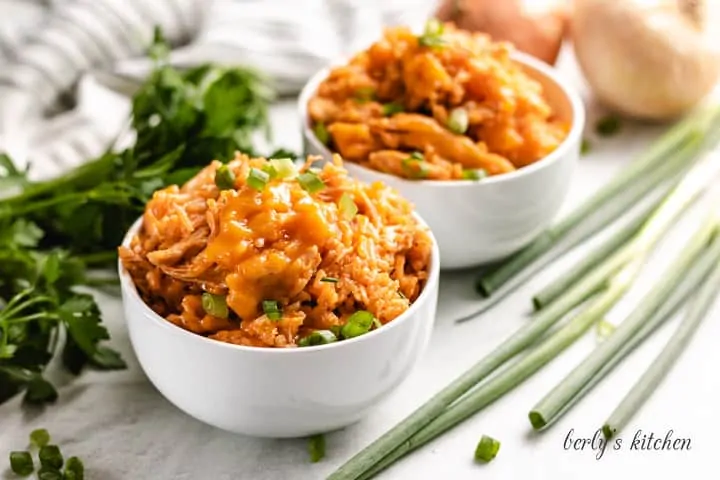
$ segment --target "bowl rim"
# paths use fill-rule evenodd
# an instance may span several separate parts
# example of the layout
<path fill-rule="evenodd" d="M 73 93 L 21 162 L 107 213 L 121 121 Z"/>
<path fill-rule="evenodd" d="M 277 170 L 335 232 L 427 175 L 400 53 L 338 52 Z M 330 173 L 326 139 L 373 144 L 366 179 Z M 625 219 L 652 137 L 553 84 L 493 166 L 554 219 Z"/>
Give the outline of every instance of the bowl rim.
<path fill-rule="evenodd" d="M 561 144 L 547 155 L 529 165 L 508 173 L 486 177 L 480 180 L 411 180 L 375 170 L 350 161 L 343 161 L 355 168 L 361 169 L 378 176 L 378 180 L 385 179 L 391 179 L 399 184 L 414 185 L 430 185 L 442 188 L 499 184 L 512 181 L 549 167 L 567 154 L 572 147 L 580 144 L 586 121 L 586 114 L 582 99 L 578 91 L 552 66 L 528 54 L 516 50 L 511 53 L 511 58 L 516 62 L 534 70 L 556 85 L 569 103 L 572 111 L 572 121 L 570 130 Z M 301 91 L 298 100 L 298 108 L 303 138 L 312 144 L 315 150 L 329 156 L 334 153 L 318 140 L 311 128 L 307 108 L 308 102 L 319 86 L 333 68 L 347 63 L 349 58 L 345 57 L 332 63 L 319 71 L 310 78 Z"/>
<path fill-rule="evenodd" d="M 428 277 L 423 289 L 408 309 L 390 322 L 377 329 L 360 336 L 322 345 L 316 345 L 299 348 L 286 348 L 258 347 L 239 345 L 212 339 L 184 329 L 172 323 L 155 312 L 142 299 L 129 273 L 125 268 L 120 259 L 118 259 L 118 270 L 123 298 L 124 316 L 127 316 L 126 302 L 132 302 L 137 304 L 146 317 L 162 328 L 166 329 L 170 335 L 176 335 L 191 341 L 205 342 L 209 345 L 214 345 L 220 348 L 227 348 L 242 352 L 252 352 L 264 355 L 296 355 L 342 348 L 346 345 L 369 341 L 389 330 L 409 321 L 420 310 L 421 306 L 432 300 L 430 296 L 439 291 L 440 263 L 439 246 L 433 233 L 427 224 L 416 211 L 412 214 L 430 237 L 432 243 Z M 131 241 L 138 232 L 145 217 L 141 215 L 127 231 L 121 245 L 128 248 Z M 433 311 L 430 317 L 435 318 L 437 311 Z M 126 324 L 129 319 L 125 318 Z"/>

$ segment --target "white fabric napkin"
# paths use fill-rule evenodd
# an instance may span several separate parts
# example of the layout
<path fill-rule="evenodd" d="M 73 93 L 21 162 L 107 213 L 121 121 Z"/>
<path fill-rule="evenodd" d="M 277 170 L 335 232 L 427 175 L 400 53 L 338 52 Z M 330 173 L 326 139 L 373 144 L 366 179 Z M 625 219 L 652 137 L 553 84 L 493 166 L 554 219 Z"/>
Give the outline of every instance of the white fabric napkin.
<path fill-rule="evenodd" d="M 63 112 L 62 95 L 96 70 L 117 71 L 143 77 L 152 65 L 142 54 L 151 39 L 155 25 L 159 25 L 172 45 L 171 64 L 186 66 L 211 61 L 255 67 L 270 76 L 280 94 L 296 94 L 312 74 L 329 63 L 362 48 L 379 36 L 384 26 L 400 24 L 419 26 L 433 10 L 436 0 L 155 0 L 65 0 L 25 2 L 20 10 L 18 1 L 0 0 L 0 19 L 23 9 L 22 22 L 0 21 L 0 57 L 7 51 L 4 68 L 0 70 L 0 149 L 9 150 L 19 163 L 30 162 L 32 176 L 39 178 L 51 176 L 101 153 L 115 137 L 118 120 L 127 116 L 127 111 L 109 112 L 103 103 L 83 95 L 76 109 Z"/>

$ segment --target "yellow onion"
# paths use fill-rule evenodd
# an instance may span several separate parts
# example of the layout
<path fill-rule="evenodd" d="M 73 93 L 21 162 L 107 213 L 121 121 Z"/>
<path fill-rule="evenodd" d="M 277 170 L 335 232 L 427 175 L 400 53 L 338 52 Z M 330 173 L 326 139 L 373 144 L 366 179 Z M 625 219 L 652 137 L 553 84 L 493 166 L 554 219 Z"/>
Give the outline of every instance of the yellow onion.
<path fill-rule="evenodd" d="M 712 0 L 575 0 L 571 21 L 571 35 L 578 63 L 591 88 L 600 101 L 620 113 L 641 119 L 654 120 L 670 119 L 682 114 L 694 106 L 714 88 L 720 75 L 720 26 L 717 14 L 711 7 L 717 8 L 718 4 Z"/>
<path fill-rule="evenodd" d="M 561 48 L 569 16 L 567 0 L 443 0 L 436 13 L 436 19 L 453 22 L 457 27 L 467 30 L 488 33 L 494 40 L 511 42 L 519 50 L 534 56 L 550 64 L 554 64 Z"/>

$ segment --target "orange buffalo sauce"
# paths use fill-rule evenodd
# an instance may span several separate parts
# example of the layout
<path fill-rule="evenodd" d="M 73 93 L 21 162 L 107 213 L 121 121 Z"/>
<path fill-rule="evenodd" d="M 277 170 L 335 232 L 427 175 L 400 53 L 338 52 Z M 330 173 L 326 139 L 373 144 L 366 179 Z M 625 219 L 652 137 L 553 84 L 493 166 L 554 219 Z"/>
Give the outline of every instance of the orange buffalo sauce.
<path fill-rule="evenodd" d="M 253 319 L 259 315 L 258 307 L 264 299 L 288 300 L 295 291 L 298 263 L 307 254 L 324 245 L 337 231 L 337 227 L 330 224 L 328 218 L 334 217 L 325 211 L 330 207 L 314 200 L 310 194 L 288 182 L 269 185 L 261 192 L 251 189 L 222 191 L 217 203 L 220 214 L 219 233 L 209 241 L 206 251 L 207 258 L 229 273 L 226 280 L 229 291 L 227 299 L 228 306 L 242 318 Z"/>

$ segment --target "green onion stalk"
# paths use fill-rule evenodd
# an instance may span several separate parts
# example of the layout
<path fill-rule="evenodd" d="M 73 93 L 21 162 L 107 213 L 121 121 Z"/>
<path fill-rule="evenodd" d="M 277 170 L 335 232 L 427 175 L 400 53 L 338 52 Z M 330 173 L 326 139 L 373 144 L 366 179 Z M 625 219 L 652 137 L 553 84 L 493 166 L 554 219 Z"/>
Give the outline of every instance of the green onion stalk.
<path fill-rule="evenodd" d="M 499 289 L 515 279 L 511 288 L 505 288 L 503 293 L 507 294 L 544 265 L 603 228 L 628 210 L 647 194 L 670 178 L 692 165 L 706 147 L 716 142 L 720 120 L 720 107 L 715 106 L 700 111 L 678 123 L 665 134 L 647 151 L 628 167 L 623 170 L 607 184 L 563 219 L 543 233 L 533 244 L 504 262 L 484 273 L 478 280 L 476 285 L 479 292 L 487 297 L 497 293 Z M 553 247 L 565 240 L 571 240 L 564 250 L 552 252 Z M 460 320 L 468 320 L 490 307 L 486 306 L 479 311 Z"/>
<path fill-rule="evenodd" d="M 610 280 L 606 290 L 601 294 L 590 300 L 589 305 L 569 322 L 547 338 L 525 356 L 482 384 L 452 405 L 443 413 L 377 463 L 370 465 L 360 479 L 368 480 L 404 456 L 429 442 L 489 405 L 520 384 L 549 362 L 586 332 L 588 328 L 601 319 L 622 297 L 629 288 L 640 269 L 642 263 L 634 261 L 629 263 Z"/>
<path fill-rule="evenodd" d="M 661 305 L 676 286 L 678 276 L 683 274 L 698 253 L 705 247 L 715 231 L 715 222 L 709 221 L 702 227 L 677 261 L 670 273 L 676 273 L 675 277 L 664 278 L 623 324 L 562 382 L 542 400 L 538 404 L 529 414 L 533 428 L 540 429 L 554 420 L 564 407 L 621 347 L 641 328 L 643 324 Z M 716 176 L 720 167 L 719 163 L 711 158 L 689 172 L 682 181 L 643 227 L 636 237 L 614 257 L 643 258 L 651 252 L 653 247 L 680 214 L 705 190 Z"/>
<path fill-rule="evenodd" d="M 603 425 L 603 432 L 608 439 L 622 429 L 653 393 L 656 387 L 660 384 L 691 340 L 695 332 L 707 314 L 717 297 L 718 291 L 720 291 L 720 262 L 716 262 L 709 279 L 701 286 L 688 311 L 674 334 L 667 343 L 661 352 L 654 360 L 646 371 L 632 388 Z"/>
<path fill-rule="evenodd" d="M 687 188 L 683 188 L 680 194 L 675 193 L 673 202 L 664 202 L 644 227 L 639 239 L 609 258 L 589 275 L 580 279 L 558 300 L 538 313 L 534 320 L 521 328 L 494 350 L 410 415 L 331 474 L 328 480 L 367 478 L 367 472 L 378 472 L 409 452 L 431 440 L 501 396 L 533 373 L 574 341 L 594 323 L 600 320 L 628 289 L 644 258 L 643 253 L 647 253 L 672 221 L 698 194 L 690 195 Z M 526 357 L 450 408 L 451 404 L 509 360 L 535 342 L 549 329 L 577 306 L 599 293 L 603 294 L 567 325 L 552 336 Z"/>
<path fill-rule="evenodd" d="M 716 234 L 711 246 L 697 258 L 690 270 L 683 275 L 680 285 L 663 304 L 660 309 L 656 311 L 638 333 L 615 354 L 592 378 L 557 414 L 555 420 L 559 418 L 588 393 L 624 359 L 651 335 L 668 319 L 677 312 L 687 300 L 704 282 L 715 265 L 720 264 L 720 240 Z"/>

